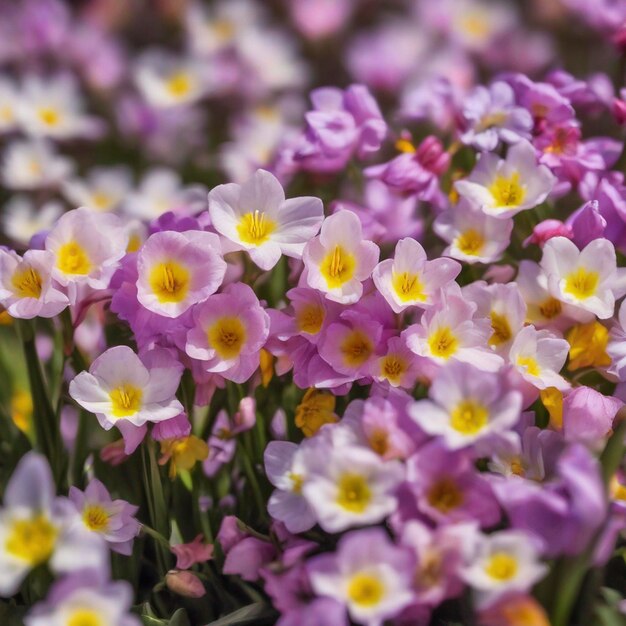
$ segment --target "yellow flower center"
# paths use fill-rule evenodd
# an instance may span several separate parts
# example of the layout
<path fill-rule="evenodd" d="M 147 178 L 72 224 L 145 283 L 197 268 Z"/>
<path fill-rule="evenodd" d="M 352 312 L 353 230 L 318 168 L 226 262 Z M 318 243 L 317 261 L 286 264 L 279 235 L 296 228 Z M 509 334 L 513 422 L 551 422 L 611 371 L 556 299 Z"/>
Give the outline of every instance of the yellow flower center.
<path fill-rule="evenodd" d="M 496 112 L 494 113 L 488 114 L 482 117 L 479 123 L 476 128 L 477 131 L 483 131 L 495 127 L 501 126 L 505 122 L 507 118 L 507 114 L 503 112 Z"/>
<path fill-rule="evenodd" d="M 539 310 L 542 316 L 547 319 L 550 320 L 556 317 L 561 313 L 562 309 L 562 305 L 560 301 L 555 298 L 550 296 L 544 301 L 539 305 Z"/>
<path fill-rule="evenodd" d="M 430 488 L 427 494 L 427 500 L 430 506 L 445 514 L 449 513 L 463 504 L 464 498 L 463 494 L 455 481 L 448 477 L 444 477 L 433 484 Z"/>
<path fill-rule="evenodd" d="M 372 497 L 371 491 L 364 476 L 358 474 L 346 473 L 341 476 L 338 483 L 338 492 L 336 501 L 341 507 L 353 513 L 362 513 L 367 509 Z"/>
<path fill-rule="evenodd" d="M 398 139 L 395 143 L 395 147 L 399 152 L 406 153 L 416 153 L 416 148 L 412 142 L 406 139 Z"/>
<path fill-rule="evenodd" d="M 167 88 L 171 95 L 178 98 L 182 98 L 188 95 L 192 88 L 192 82 L 190 76 L 184 72 L 177 72 L 169 77 L 166 84 Z"/>
<path fill-rule="evenodd" d="M 67 626 L 104 626 L 104 622 L 97 612 L 91 609 L 75 609 L 67 620 Z"/>
<path fill-rule="evenodd" d="M 381 456 L 385 455 L 389 448 L 389 435 L 387 431 L 382 429 L 375 429 L 368 437 L 369 444 L 372 450 Z"/>
<path fill-rule="evenodd" d="M 142 244 L 141 238 L 138 234 L 134 233 L 130 235 L 126 250 L 126 252 L 130 253 L 138 251 Z"/>
<path fill-rule="evenodd" d="M 491 323 L 493 332 L 488 342 L 490 346 L 499 346 L 510 340 L 512 336 L 511 328 L 505 316 L 493 311 L 490 314 Z"/>
<path fill-rule="evenodd" d="M 360 330 L 353 330 L 346 335 L 340 346 L 340 350 L 343 356 L 345 365 L 351 368 L 357 368 L 362 366 L 370 357 L 374 350 L 374 345 L 368 336 Z"/>
<path fill-rule="evenodd" d="M 378 578 L 369 574 L 360 573 L 353 576 L 348 585 L 347 593 L 350 600 L 355 604 L 364 607 L 373 607 L 380 603 L 385 594 L 385 586 Z"/>
<path fill-rule="evenodd" d="M 489 24 L 483 17 L 478 15 L 469 14 L 461 20 L 461 28 L 470 35 L 481 39 L 486 37 L 489 33 Z"/>
<path fill-rule="evenodd" d="M 38 298 L 41 296 L 42 288 L 42 278 L 39 272 L 35 268 L 29 267 L 24 269 L 16 271 L 13 275 L 11 281 L 15 295 L 21 298 Z"/>
<path fill-rule="evenodd" d="M 109 395 L 112 405 L 112 409 L 113 415 L 117 418 L 127 417 L 133 415 L 139 411 L 142 405 L 142 399 L 143 393 L 141 389 L 131 384 L 124 384 L 110 391 Z"/>
<path fill-rule="evenodd" d="M 541 369 L 537 361 L 534 357 L 530 356 L 518 356 L 516 362 L 519 367 L 523 367 L 529 375 L 535 376 L 539 376 Z"/>
<path fill-rule="evenodd" d="M 381 375 L 392 383 L 398 384 L 403 375 L 407 369 L 407 365 L 406 361 L 397 355 L 390 354 L 383 357 L 381 365 Z"/>
<path fill-rule="evenodd" d="M 0 106 L 0 122 L 5 123 L 9 123 L 13 121 L 14 117 L 14 113 L 12 107 L 6 106 Z"/>
<path fill-rule="evenodd" d="M 265 243 L 276 229 L 277 225 L 272 219 L 268 218 L 264 212 L 257 210 L 244 214 L 241 218 L 237 226 L 237 230 L 240 240 L 246 244 L 259 245 Z"/>
<path fill-rule="evenodd" d="M 320 331 L 325 318 L 325 311 L 323 307 L 317 304 L 309 304 L 304 306 L 297 311 L 295 316 L 298 329 L 302 332 L 314 335 Z"/>
<path fill-rule="evenodd" d="M 475 400 L 470 399 L 460 402 L 452 412 L 450 423 L 453 429 L 463 434 L 470 435 L 474 434 L 480 431 L 487 425 L 489 413 L 485 406 Z"/>
<path fill-rule="evenodd" d="M 356 265 L 355 256 L 346 251 L 343 247 L 336 245 L 331 252 L 328 253 L 323 260 L 320 267 L 320 272 L 325 279 L 329 288 L 339 288 L 353 277 Z"/>
<path fill-rule="evenodd" d="M 509 554 L 502 552 L 495 552 L 490 558 L 485 567 L 485 571 L 490 577 L 500 581 L 508 581 L 516 576 L 518 569 L 518 563 L 516 558 Z"/>
<path fill-rule="evenodd" d="M 563 421 L 563 395 L 561 391 L 554 387 L 549 387 L 540 391 L 540 398 L 542 403 L 549 413 L 550 419 L 550 424 L 554 429 L 558 430 L 562 429 Z"/>
<path fill-rule="evenodd" d="M 450 328 L 446 326 L 447 327 L 441 327 L 434 331 L 428 339 L 428 344 L 431 354 L 436 357 L 442 358 L 447 360 L 449 358 L 456 352 L 459 346 L 458 341 Z"/>
<path fill-rule="evenodd" d="M 208 329 L 207 336 L 209 344 L 215 349 L 219 357 L 226 360 L 235 358 L 239 355 L 246 340 L 246 329 L 238 317 L 221 317 Z"/>
<path fill-rule="evenodd" d="M 54 126 L 58 125 L 61 119 L 59 112 L 55 109 L 51 107 L 44 107 L 39 109 L 38 113 L 40 121 L 48 126 Z"/>
<path fill-rule="evenodd" d="M 89 256 L 85 249 L 77 242 L 72 240 L 60 247 L 57 254 L 57 266 L 64 274 L 85 275 L 91 272 L 92 264 Z"/>
<path fill-rule="evenodd" d="M 86 507 L 83 513 L 83 521 L 89 530 L 97 532 L 103 532 L 107 530 L 109 522 L 109 514 L 101 505 L 95 504 L 91 504 Z"/>
<path fill-rule="evenodd" d="M 516 172 L 507 178 L 503 176 L 496 176 L 494 182 L 490 185 L 488 189 L 492 196 L 497 206 L 502 207 L 515 207 L 520 205 L 523 201 L 526 194 L 526 190 L 520 183 L 520 174 Z"/>
<path fill-rule="evenodd" d="M 626 486 L 622 484 L 619 480 L 617 475 L 613 475 L 610 481 L 609 486 L 609 492 L 610 496 L 613 500 L 626 501 Z"/>
<path fill-rule="evenodd" d="M 48 560 L 54 549 L 59 532 L 45 515 L 40 514 L 33 518 L 14 521 L 6 539 L 5 548 L 8 553 L 34 567 Z"/>
<path fill-rule="evenodd" d="M 30 392 L 22 389 L 17 389 L 13 394 L 11 398 L 11 416 L 14 423 L 22 432 L 28 433 L 31 426 L 33 410 L 33 400 Z"/>
<path fill-rule="evenodd" d="M 291 489 L 293 493 L 300 495 L 302 493 L 302 489 L 304 482 L 304 477 L 300 474 L 290 472 L 287 477 L 292 481 L 292 485 Z"/>
<path fill-rule="evenodd" d="M 599 274 L 594 271 L 587 271 L 585 268 L 581 267 L 569 274 L 566 278 L 564 291 L 578 299 L 583 300 L 595 295 L 599 281 Z"/>
<path fill-rule="evenodd" d="M 174 261 L 166 261 L 155 266 L 150 272 L 149 281 L 150 287 L 160 303 L 175 303 L 183 301 L 188 293 L 190 281 L 190 274 L 189 270 L 179 263 Z"/>
<path fill-rule="evenodd" d="M 458 235 L 456 242 L 456 247 L 464 254 L 470 256 L 477 256 L 481 254 L 485 243 L 484 237 L 477 231 L 473 229 L 469 229 Z"/>
<path fill-rule="evenodd" d="M 611 360 L 606 351 L 609 339 L 609 332 L 607 328 L 597 321 L 593 321 L 587 324 L 578 324 L 568 331 L 566 338 L 570 345 L 569 356 L 568 370 L 572 371 L 584 367 L 604 367 L 611 364 Z"/>
<path fill-rule="evenodd" d="M 100 191 L 98 192 L 94 192 L 91 197 L 91 201 L 93 205 L 93 207 L 102 210 L 108 209 L 112 205 L 114 198 L 104 192 Z"/>
<path fill-rule="evenodd" d="M 402 302 L 413 301 L 417 300 L 418 301 L 423 302 L 428 298 L 424 292 L 424 286 L 420 279 L 419 275 L 407 272 L 399 273 L 394 272 L 392 276 L 392 284 L 395 292 Z"/>

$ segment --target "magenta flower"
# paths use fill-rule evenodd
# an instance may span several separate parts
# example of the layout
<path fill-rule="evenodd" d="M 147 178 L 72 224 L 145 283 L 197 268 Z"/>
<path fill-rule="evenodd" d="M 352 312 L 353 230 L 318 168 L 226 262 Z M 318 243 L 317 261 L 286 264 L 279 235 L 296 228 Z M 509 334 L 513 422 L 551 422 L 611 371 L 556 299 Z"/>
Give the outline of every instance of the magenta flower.
<path fill-rule="evenodd" d="M 180 570 L 185 570 L 190 569 L 194 564 L 203 563 L 209 560 L 213 557 L 214 546 L 203 541 L 204 537 L 201 534 L 195 537 L 193 541 L 189 543 L 179 544 L 172 546 L 171 550 L 177 558 L 176 563 L 176 568 Z"/>

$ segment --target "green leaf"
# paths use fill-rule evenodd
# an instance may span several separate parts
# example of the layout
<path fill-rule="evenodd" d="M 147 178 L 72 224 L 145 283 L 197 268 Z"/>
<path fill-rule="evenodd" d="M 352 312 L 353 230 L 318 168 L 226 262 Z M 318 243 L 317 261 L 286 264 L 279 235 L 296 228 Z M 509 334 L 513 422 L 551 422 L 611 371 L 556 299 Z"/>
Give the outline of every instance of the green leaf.
<path fill-rule="evenodd" d="M 269 605 L 259 602 L 244 607 L 233 612 L 215 621 L 210 622 L 207 626 L 228 626 L 250 624 L 260 625 L 259 620 L 267 619 L 269 620 L 276 617 L 275 611 Z"/>
<path fill-rule="evenodd" d="M 626 616 L 617 609 L 605 605 L 597 606 L 595 614 L 597 620 L 594 624 L 594 626 L 626 626 Z"/>
<path fill-rule="evenodd" d="M 172 616 L 169 622 L 169 626 L 190 626 L 189 619 L 185 610 L 181 608 L 176 611 Z"/>

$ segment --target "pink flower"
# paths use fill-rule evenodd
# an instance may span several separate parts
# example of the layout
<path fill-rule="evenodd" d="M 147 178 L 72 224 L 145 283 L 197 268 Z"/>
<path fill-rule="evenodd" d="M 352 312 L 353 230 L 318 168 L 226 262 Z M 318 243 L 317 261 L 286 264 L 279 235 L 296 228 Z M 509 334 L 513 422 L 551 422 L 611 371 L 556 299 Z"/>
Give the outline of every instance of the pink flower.
<path fill-rule="evenodd" d="M 176 564 L 176 568 L 182 570 L 186 570 L 190 568 L 195 564 L 206 562 L 213 557 L 214 546 L 203 542 L 203 535 L 199 534 L 192 542 L 172 546 L 171 550 L 177 558 Z"/>

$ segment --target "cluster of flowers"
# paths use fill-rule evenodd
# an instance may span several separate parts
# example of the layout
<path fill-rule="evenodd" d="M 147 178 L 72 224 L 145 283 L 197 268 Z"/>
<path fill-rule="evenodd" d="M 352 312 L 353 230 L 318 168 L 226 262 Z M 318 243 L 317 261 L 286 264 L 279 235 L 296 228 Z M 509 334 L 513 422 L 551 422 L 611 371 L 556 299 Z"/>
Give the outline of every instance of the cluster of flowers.
<path fill-rule="evenodd" d="M 354 85 L 313 89 L 308 110 L 300 96 L 316 67 L 298 55 L 295 41 L 254 3 L 238 1 L 170 8 L 183 31 L 184 53 L 147 48 L 131 58 L 114 29 L 124 12 L 112 3 L 91 3 L 77 16 L 58 0 L 26 0 L 17 7 L 0 5 L 0 60 L 15 72 L 0 79 L 0 131 L 7 139 L 0 171 L 4 189 L 19 191 L 7 203 L 2 218 L 11 247 L 0 246 L 0 300 L 3 340 L 17 330 L 25 351 L 30 393 L 12 388 L 11 421 L 1 414 L 3 443 L 18 450 L 0 507 L 0 596 L 23 608 L 26 626 L 133 626 L 142 617 L 163 625 L 180 603 L 200 624 L 249 603 L 252 616 L 285 626 L 418 625 L 470 618 L 483 626 L 548 626 L 567 626 L 586 570 L 604 567 L 622 548 L 626 519 L 626 468 L 623 464 L 626 388 L 626 285 L 626 195 L 619 125 L 626 125 L 626 92 L 617 93 L 606 74 L 580 79 L 562 69 L 531 79 L 555 54 L 547 35 L 520 31 L 513 7 L 472 0 L 417 2 L 349 40 L 344 59 Z M 290 21 L 311 44 L 340 32 L 363 7 L 356 0 L 313 0 L 287 3 Z M 608 1 L 563 0 L 549 19 L 574 13 L 606 38 L 614 55 L 626 53 L 626 6 Z M 93 167 L 79 176 L 80 141 L 169 164 L 148 169 L 137 188 L 128 166 Z M 203 145 L 207 110 L 225 106 L 238 99 L 226 140 L 217 147 Z M 188 186 L 172 164 L 217 182 L 215 153 L 230 183 Z M 621 596 L 607 587 L 603 610 L 619 617 Z M 498 74 L 484 85 L 475 83 L 478 65 Z M 401 91 L 398 106 L 388 112 L 378 103 Z M 599 590 L 587 579 L 587 592 L 592 616 Z M 538 49 L 520 62 L 519 51 L 532 38 Z M 102 116 L 86 113 L 87 89 Z M 144 463 L 139 490 L 130 475 Z M 42 71 L 52 58 L 56 73 Z"/>

